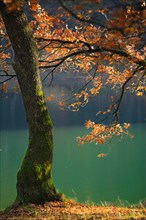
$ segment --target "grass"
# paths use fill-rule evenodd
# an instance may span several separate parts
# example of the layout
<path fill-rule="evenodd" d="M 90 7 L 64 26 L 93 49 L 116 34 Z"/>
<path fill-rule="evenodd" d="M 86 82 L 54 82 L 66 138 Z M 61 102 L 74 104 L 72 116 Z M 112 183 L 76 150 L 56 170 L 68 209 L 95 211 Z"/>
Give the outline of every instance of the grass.
<path fill-rule="evenodd" d="M 22 206 L 4 211 L 0 211 L 0 219 L 3 220 L 94 220 L 98 219 L 105 220 L 109 220 L 138 219 L 145 220 L 146 218 L 146 208 L 142 204 L 138 206 L 128 206 L 130 207 L 122 206 L 115 206 L 111 204 L 105 203 L 101 205 L 85 204 L 80 204 L 72 200 L 68 200 L 64 202 L 49 202 L 47 203 L 43 206 L 37 206 L 33 204 L 30 204 L 26 206 Z"/>

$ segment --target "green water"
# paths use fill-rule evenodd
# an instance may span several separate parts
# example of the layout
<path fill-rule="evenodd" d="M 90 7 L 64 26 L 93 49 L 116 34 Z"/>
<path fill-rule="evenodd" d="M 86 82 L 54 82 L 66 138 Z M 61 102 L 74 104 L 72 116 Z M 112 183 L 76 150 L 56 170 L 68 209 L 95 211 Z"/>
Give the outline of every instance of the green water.
<path fill-rule="evenodd" d="M 146 124 L 134 124 L 131 129 L 131 132 L 135 134 L 135 139 L 127 139 L 120 141 L 116 140 L 108 144 L 108 146 L 99 146 L 92 144 L 87 144 L 83 146 L 78 146 L 75 137 L 84 134 L 84 128 L 80 127 L 63 127 L 54 129 L 54 139 L 55 145 L 54 152 L 53 177 L 56 187 L 67 196 L 76 199 L 80 202 L 84 202 L 88 201 L 98 203 L 102 201 L 116 202 L 118 200 L 127 201 L 130 203 L 136 203 L 140 201 L 143 201 L 146 197 Z M 27 139 L 28 137 L 27 130 L 16 130 L 12 131 L 1 131 L 0 134 L 0 209 L 3 209 L 12 203 L 16 195 L 15 183 L 16 185 L 16 175 L 24 154 L 27 144 Z M 101 152 L 107 153 L 107 157 L 100 159 L 97 158 L 97 154 Z"/>

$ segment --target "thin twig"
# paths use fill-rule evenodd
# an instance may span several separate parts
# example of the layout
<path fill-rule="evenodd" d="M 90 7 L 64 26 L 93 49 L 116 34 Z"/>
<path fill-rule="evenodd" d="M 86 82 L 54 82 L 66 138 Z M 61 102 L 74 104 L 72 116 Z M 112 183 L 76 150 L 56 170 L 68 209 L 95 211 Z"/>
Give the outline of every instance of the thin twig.
<path fill-rule="evenodd" d="M 127 80 L 123 83 L 120 96 L 118 100 L 116 102 L 117 105 L 114 112 L 111 114 L 116 118 L 114 119 L 118 120 L 118 112 L 120 108 L 121 103 L 124 95 L 125 89 L 125 88 L 128 83 L 133 77 L 137 72 L 139 70 L 139 66 L 138 66 L 133 73 L 128 79 L 127 77 Z"/>

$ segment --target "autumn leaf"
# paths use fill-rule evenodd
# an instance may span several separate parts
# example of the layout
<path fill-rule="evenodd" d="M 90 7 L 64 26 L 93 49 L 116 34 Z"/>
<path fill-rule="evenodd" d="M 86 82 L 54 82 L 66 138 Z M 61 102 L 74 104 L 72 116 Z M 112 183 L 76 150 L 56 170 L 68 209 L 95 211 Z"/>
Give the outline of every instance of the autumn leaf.
<path fill-rule="evenodd" d="M 13 0 L 3 0 L 3 1 L 5 4 L 9 4 L 13 2 Z"/>
<path fill-rule="evenodd" d="M 46 101 L 50 101 L 53 100 L 54 96 L 52 93 L 51 95 L 46 98 Z"/>
<path fill-rule="evenodd" d="M 82 10 L 83 8 L 84 7 L 80 4 L 78 4 L 72 9 L 77 10 Z"/>
<path fill-rule="evenodd" d="M 3 85 L 3 90 L 6 94 L 8 91 L 8 83 L 4 82 Z"/>
<path fill-rule="evenodd" d="M 31 10 L 35 11 L 38 7 L 37 5 L 38 1 L 39 0 L 31 0 L 29 1 Z"/>
<path fill-rule="evenodd" d="M 135 94 L 138 96 L 143 96 L 143 93 L 139 91 Z"/>
<path fill-rule="evenodd" d="M 49 48 L 47 47 L 45 48 L 46 52 L 50 53 L 52 50 L 52 48 Z"/>
<path fill-rule="evenodd" d="M 4 4 L 5 2 L 6 8 L 8 13 L 19 10 L 21 9 L 24 3 L 24 1 L 22 0 L 3 0 Z"/>
<path fill-rule="evenodd" d="M 128 129 L 130 127 L 130 123 L 124 123 L 123 127 L 126 129 Z"/>
<path fill-rule="evenodd" d="M 88 130 L 88 128 L 93 128 L 95 124 L 95 123 L 90 120 L 89 120 L 85 122 L 85 126 Z"/>
<path fill-rule="evenodd" d="M 101 111 L 99 111 L 95 114 L 97 115 L 101 114 Z"/>
<path fill-rule="evenodd" d="M 101 153 L 97 155 L 98 158 L 102 158 L 106 156 L 106 154 L 102 153 Z"/>
<path fill-rule="evenodd" d="M 58 104 L 60 107 L 64 107 L 65 105 L 65 100 L 60 100 L 62 101 L 58 102 Z"/>

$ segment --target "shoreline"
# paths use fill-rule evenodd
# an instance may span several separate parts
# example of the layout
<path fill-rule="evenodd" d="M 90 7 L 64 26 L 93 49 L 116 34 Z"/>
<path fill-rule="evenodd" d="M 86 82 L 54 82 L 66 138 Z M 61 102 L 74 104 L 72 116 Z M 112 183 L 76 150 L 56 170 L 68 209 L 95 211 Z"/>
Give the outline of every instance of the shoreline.
<path fill-rule="evenodd" d="M 124 219 L 136 219 L 145 220 L 146 218 L 146 207 L 142 206 L 140 207 L 133 206 L 129 207 L 116 206 L 112 205 L 110 206 L 101 206 L 93 205 L 81 204 L 71 200 L 68 200 L 64 202 L 48 202 L 43 205 L 44 206 L 31 204 L 25 206 L 21 206 L 16 208 L 12 208 L 5 211 L 0 211 L 0 219 L 3 220 L 80 220 L 78 219 L 87 220 L 85 219 L 90 220 L 100 219 L 104 220 L 109 219 L 113 220 L 115 219 L 119 220 Z"/>

